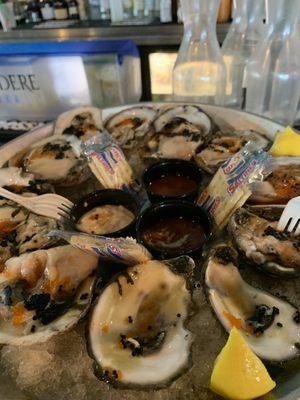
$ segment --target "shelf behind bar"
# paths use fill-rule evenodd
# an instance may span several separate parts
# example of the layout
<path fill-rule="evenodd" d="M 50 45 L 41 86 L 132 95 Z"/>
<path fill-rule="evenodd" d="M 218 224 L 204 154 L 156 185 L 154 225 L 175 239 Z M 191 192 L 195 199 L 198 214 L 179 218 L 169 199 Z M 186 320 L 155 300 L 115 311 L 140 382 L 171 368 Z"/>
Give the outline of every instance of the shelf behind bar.
<path fill-rule="evenodd" d="M 37 41 L 62 41 L 73 40 L 98 39 L 132 39 L 137 45 L 142 46 L 179 45 L 181 41 L 183 32 L 183 26 L 176 24 L 167 24 L 139 26 L 101 26 L 97 26 L 97 21 L 91 21 L 91 23 L 87 22 L 80 22 L 75 26 L 61 29 L 37 29 L 39 28 L 25 29 L 20 28 L 7 32 L 0 32 L 0 43 L 6 42 L 24 41 L 28 42 Z M 217 33 L 219 42 L 222 43 L 228 30 L 229 24 L 227 23 L 217 24 Z"/>

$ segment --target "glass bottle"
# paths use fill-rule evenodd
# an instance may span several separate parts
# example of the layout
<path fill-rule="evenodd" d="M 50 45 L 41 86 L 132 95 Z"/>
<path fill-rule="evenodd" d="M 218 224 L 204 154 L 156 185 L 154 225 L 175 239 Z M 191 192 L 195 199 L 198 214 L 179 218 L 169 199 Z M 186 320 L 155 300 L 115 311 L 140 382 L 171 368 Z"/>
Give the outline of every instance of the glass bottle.
<path fill-rule="evenodd" d="M 300 0 L 269 0 L 267 3 L 267 31 L 264 39 L 248 62 L 246 83 L 247 87 L 246 100 L 246 109 L 251 112 L 268 117 L 284 124 L 292 124 L 296 116 L 297 107 L 300 96 L 300 66 L 299 43 L 299 30 Z"/>
<path fill-rule="evenodd" d="M 89 2 L 89 19 L 94 20 L 100 20 L 100 0 L 88 0 Z"/>
<path fill-rule="evenodd" d="M 24 15 L 24 11 L 22 6 L 18 0 L 13 0 L 13 11 L 15 19 L 16 25 L 18 26 L 24 22 L 25 20 Z"/>
<path fill-rule="evenodd" d="M 135 18 L 139 19 L 143 19 L 144 15 L 144 8 L 145 4 L 144 0 L 133 0 L 133 14 Z"/>
<path fill-rule="evenodd" d="M 109 0 L 100 0 L 100 19 L 106 21 L 110 20 L 110 5 Z"/>
<path fill-rule="evenodd" d="M 161 0 L 160 3 L 160 22 L 165 23 L 173 22 L 172 21 L 172 4 L 171 0 Z"/>
<path fill-rule="evenodd" d="M 44 0 L 41 4 L 41 10 L 42 16 L 45 21 L 54 19 L 54 11 L 53 2 L 50 0 Z"/>
<path fill-rule="evenodd" d="M 55 0 L 54 5 L 54 15 L 56 20 L 63 20 L 68 19 L 68 6 L 65 0 Z"/>
<path fill-rule="evenodd" d="M 111 22 L 114 23 L 119 23 L 124 20 L 124 1 L 128 2 L 127 1 L 129 0 L 110 0 L 111 18 Z"/>
<path fill-rule="evenodd" d="M 145 4 L 144 15 L 147 19 L 149 21 L 150 21 L 154 20 L 155 16 L 155 0 L 145 0 Z"/>
<path fill-rule="evenodd" d="M 222 105 L 224 96 L 226 75 L 225 66 L 217 39 L 216 32 L 216 23 L 217 13 L 220 1 L 218 0 L 185 0 L 181 2 L 184 27 L 184 34 L 173 72 L 173 96 L 174 100 L 197 101 L 204 103 Z"/>
<path fill-rule="evenodd" d="M 124 20 L 129 20 L 133 18 L 133 0 L 123 0 L 123 14 Z"/>
<path fill-rule="evenodd" d="M 40 22 L 42 19 L 40 8 L 38 2 L 35 0 L 33 0 L 29 2 L 27 10 L 28 18 L 29 22 Z"/>
<path fill-rule="evenodd" d="M 262 38 L 264 27 L 263 21 L 264 15 L 264 0 L 233 0 L 233 20 L 227 35 L 222 46 L 222 52 L 227 74 L 225 97 L 224 105 L 235 108 L 241 108 L 243 101 L 243 82 L 246 63 L 253 53 L 259 40 Z"/>
<path fill-rule="evenodd" d="M 68 0 L 68 9 L 69 19 L 79 19 L 79 14 L 77 0 Z"/>
<path fill-rule="evenodd" d="M 158 20 L 160 19 L 160 0 L 154 0 L 154 18 Z"/>

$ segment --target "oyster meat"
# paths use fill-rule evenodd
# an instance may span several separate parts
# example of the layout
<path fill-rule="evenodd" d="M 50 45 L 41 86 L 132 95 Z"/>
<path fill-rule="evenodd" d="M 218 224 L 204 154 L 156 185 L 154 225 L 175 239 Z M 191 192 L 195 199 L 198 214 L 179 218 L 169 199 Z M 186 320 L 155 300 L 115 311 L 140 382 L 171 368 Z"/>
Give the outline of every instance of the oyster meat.
<path fill-rule="evenodd" d="M 145 106 L 138 107 L 129 108 L 118 113 L 114 115 L 107 120 L 105 124 L 105 128 L 109 131 L 118 144 L 124 149 L 128 149 L 132 148 L 149 133 L 151 129 L 152 123 L 157 114 L 157 111 L 151 107 Z"/>
<path fill-rule="evenodd" d="M 233 215 L 229 223 L 229 231 L 238 247 L 246 257 L 250 261 L 266 271 L 273 274 L 282 275 L 294 275 L 300 273 L 300 236 L 295 236 L 293 233 L 278 231 L 277 226 L 278 220 L 273 221 L 259 216 L 248 210 L 241 208 Z"/>
<path fill-rule="evenodd" d="M 251 203 L 258 204 L 285 204 L 292 198 L 300 195 L 300 157 L 279 157 L 273 159 L 271 164 L 272 172 L 263 182 L 255 182 L 251 187 L 252 195 L 249 200 Z"/>
<path fill-rule="evenodd" d="M 216 133 L 206 146 L 196 154 L 195 159 L 198 165 L 208 172 L 214 174 L 221 165 L 236 153 L 248 142 L 257 144 L 258 148 L 263 149 L 268 147 L 270 143 L 269 140 L 257 132 L 251 131 L 223 132 L 220 131 Z"/>
<path fill-rule="evenodd" d="M 267 292 L 251 286 L 243 280 L 237 267 L 237 252 L 230 246 L 224 244 L 217 246 L 209 260 L 205 273 L 205 282 L 210 302 L 215 313 L 225 329 L 229 332 L 234 325 L 239 330 L 254 352 L 263 359 L 276 362 L 280 362 L 300 356 L 299 342 L 300 336 L 300 315 L 298 310 L 290 303 Z"/>
<path fill-rule="evenodd" d="M 1 168 L 0 171 L 0 187 L 6 187 L 10 189 L 13 188 L 17 188 L 21 187 L 21 188 L 30 186 L 31 184 L 34 180 L 34 175 L 25 173 L 21 168 L 15 167 L 9 167 L 7 168 Z"/>
<path fill-rule="evenodd" d="M 74 248 L 69 245 L 43 250 L 39 250 L 16 257 L 13 257 L 6 261 L 4 270 L 0 274 L 0 343 L 19 345 L 31 344 L 46 341 L 52 336 L 73 326 L 87 310 L 91 301 L 93 285 L 95 279 L 92 274 L 98 264 L 98 256 Z"/>
<path fill-rule="evenodd" d="M 56 239 L 47 237 L 47 234 L 50 229 L 54 229 L 58 227 L 57 222 L 53 219 L 37 215 L 29 212 L 28 210 L 9 200 L 4 199 L 0 201 L 0 273 L 5 265 L 5 261 L 13 255 L 17 255 L 40 248 L 48 247 L 57 241 Z"/>
<path fill-rule="evenodd" d="M 97 131 L 102 130 L 103 128 L 101 113 L 101 109 L 94 107 L 80 107 L 60 114 L 58 118 L 55 125 L 54 135 L 59 135 L 63 134 L 70 135 L 74 135 L 81 140 L 84 141 L 89 139 L 97 133 Z"/>
<path fill-rule="evenodd" d="M 29 213 L 25 220 L 18 224 L 16 231 L 16 241 L 18 248 L 19 254 L 22 254 L 26 252 L 43 248 L 48 247 L 56 241 L 56 240 L 47 236 L 49 231 L 58 227 L 56 220 L 46 217 L 34 214 L 35 213 Z"/>
<path fill-rule="evenodd" d="M 139 388 L 164 386 L 180 375 L 189 365 L 192 335 L 185 327 L 185 322 L 189 314 L 189 308 L 191 304 L 191 295 L 184 276 L 172 271 L 171 267 L 162 262 L 156 261 L 148 261 L 130 268 L 106 287 L 96 302 L 91 315 L 88 333 L 88 347 L 91 355 L 95 361 L 95 374 L 101 379 L 116 385 Z M 194 266 L 193 262 L 188 256 L 176 259 L 183 264 Z"/>
<path fill-rule="evenodd" d="M 207 140 L 212 128 L 212 124 L 211 120 L 198 106 L 190 105 L 181 105 L 164 111 L 153 121 L 154 133 L 148 142 L 148 147 L 155 156 L 163 158 L 179 158 L 188 160 L 192 158 L 199 146 L 203 144 Z"/>
<path fill-rule="evenodd" d="M 35 178 L 54 185 L 63 186 L 71 186 L 83 182 L 88 176 L 88 171 L 87 163 L 81 154 L 81 141 L 74 136 L 64 135 L 65 136 L 57 135 L 46 138 L 36 143 L 18 158 L 14 158 L 14 163 L 16 163 L 30 173 L 34 175 Z"/>

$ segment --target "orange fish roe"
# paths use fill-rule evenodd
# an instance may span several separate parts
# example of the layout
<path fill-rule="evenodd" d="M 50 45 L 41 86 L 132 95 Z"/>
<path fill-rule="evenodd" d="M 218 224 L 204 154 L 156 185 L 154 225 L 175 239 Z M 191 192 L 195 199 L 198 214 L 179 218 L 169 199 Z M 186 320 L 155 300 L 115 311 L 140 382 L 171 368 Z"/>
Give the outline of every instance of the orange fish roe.
<path fill-rule="evenodd" d="M 254 330 L 252 326 L 248 324 L 245 324 L 244 329 L 244 330 L 250 334 L 254 334 Z"/>
<path fill-rule="evenodd" d="M 15 306 L 11 306 L 10 309 L 14 315 L 12 319 L 12 321 L 13 325 L 17 326 L 22 324 L 24 321 L 24 315 L 26 311 L 24 305 L 25 304 L 20 303 Z"/>
<path fill-rule="evenodd" d="M 223 314 L 228 320 L 232 327 L 237 327 L 235 328 L 240 329 L 242 327 L 242 323 L 243 323 L 242 319 L 236 317 L 227 311 L 225 310 L 224 309 Z"/>
<path fill-rule="evenodd" d="M 103 333 L 108 333 L 109 327 L 106 323 L 105 325 L 103 325 L 101 329 Z"/>
<path fill-rule="evenodd" d="M 122 377 L 122 373 L 119 369 L 117 372 L 117 377 L 118 375 L 117 379 L 120 381 L 121 381 L 123 376 Z"/>
<path fill-rule="evenodd" d="M 4 236 L 14 231 L 17 225 L 17 223 L 13 221 L 2 221 L 0 224 L 0 235 L 4 235 Z"/>

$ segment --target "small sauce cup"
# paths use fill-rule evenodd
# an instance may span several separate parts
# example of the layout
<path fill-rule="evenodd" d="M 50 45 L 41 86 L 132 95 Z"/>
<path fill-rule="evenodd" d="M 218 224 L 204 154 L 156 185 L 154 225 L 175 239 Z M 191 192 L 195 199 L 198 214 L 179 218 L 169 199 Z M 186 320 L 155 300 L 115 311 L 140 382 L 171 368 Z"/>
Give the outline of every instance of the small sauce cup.
<path fill-rule="evenodd" d="M 201 171 L 194 163 L 187 161 L 174 159 L 172 160 L 167 160 L 156 163 L 151 166 L 144 171 L 142 179 L 143 186 L 147 192 L 150 201 L 153 203 L 161 202 L 171 200 L 181 200 L 194 202 L 197 199 L 199 191 L 199 187 L 202 182 L 203 176 Z"/>
<path fill-rule="evenodd" d="M 202 249 L 204 245 L 210 238 L 212 234 L 213 222 L 209 214 L 202 208 L 189 202 L 181 201 L 170 201 L 152 205 L 141 213 L 137 220 L 137 240 L 147 248 L 157 258 L 164 259 L 177 257 L 181 255 L 187 255 L 197 258 L 202 254 Z"/>
<path fill-rule="evenodd" d="M 77 230 L 76 225 L 82 216 L 91 210 L 96 207 L 108 205 L 113 205 L 122 206 L 133 213 L 134 219 L 128 225 L 121 229 L 110 233 L 104 233 L 100 236 L 117 237 L 125 237 L 128 235 L 135 235 L 135 228 L 136 220 L 140 210 L 140 208 L 133 196 L 128 193 L 121 190 L 113 189 L 105 189 L 93 192 L 84 197 L 78 202 L 74 206 L 70 213 L 71 219 L 71 224 L 73 229 Z"/>

